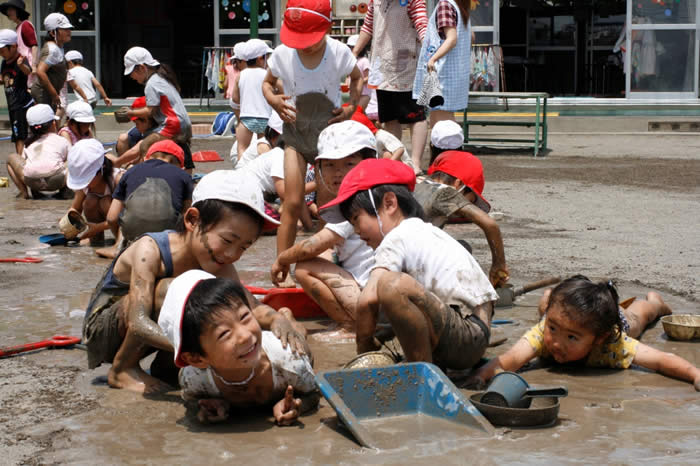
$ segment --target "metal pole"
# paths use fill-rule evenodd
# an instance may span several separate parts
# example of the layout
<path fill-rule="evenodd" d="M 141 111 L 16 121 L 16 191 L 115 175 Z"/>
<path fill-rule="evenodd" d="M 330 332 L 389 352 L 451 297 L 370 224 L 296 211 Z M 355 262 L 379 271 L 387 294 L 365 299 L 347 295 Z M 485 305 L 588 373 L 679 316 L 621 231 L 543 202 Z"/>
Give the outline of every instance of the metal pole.
<path fill-rule="evenodd" d="M 259 0 L 250 0 L 250 38 L 258 38 L 258 26 L 259 4 Z"/>

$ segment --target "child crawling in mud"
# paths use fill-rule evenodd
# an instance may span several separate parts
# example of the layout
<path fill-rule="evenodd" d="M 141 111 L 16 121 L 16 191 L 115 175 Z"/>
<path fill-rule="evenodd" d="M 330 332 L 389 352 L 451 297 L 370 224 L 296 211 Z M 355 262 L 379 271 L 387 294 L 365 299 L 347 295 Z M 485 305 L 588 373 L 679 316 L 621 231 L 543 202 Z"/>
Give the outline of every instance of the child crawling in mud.
<path fill-rule="evenodd" d="M 140 369 L 140 360 L 154 349 L 164 350 L 155 358 L 152 368 L 154 374 L 160 369 L 166 377 L 168 366 L 172 370 L 171 354 L 173 346 L 157 323 L 159 304 L 167 288 L 168 278 L 176 277 L 191 269 L 202 269 L 216 276 L 239 280 L 234 264 L 256 240 L 264 229 L 275 227 L 278 223 L 264 213 L 262 193 L 257 185 L 231 171 L 218 171 L 206 175 L 198 184 L 192 195 L 193 204 L 180 219 L 177 229 L 147 234 L 136 240 L 116 257 L 99 283 L 88 305 L 83 326 L 83 341 L 87 346 L 89 367 L 94 368 L 105 362 L 112 362 L 108 375 L 109 386 L 144 392 L 153 392 L 169 388 L 165 383 Z M 261 305 L 251 294 L 245 292 L 254 316 L 263 328 L 268 329 L 297 352 L 304 352 L 306 347 L 303 326 L 292 322 L 266 305 Z"/>
<path fill-rule="evenodd" d="M 277 425 L 290 425 L 302 414 L 316 407 L 320 400 L 309 355 L 294 354 L 290 347 L 284 348 L 280 339 L 271 332 L 262 330 L 249 305 L 249 298 L 244 287 L 236 281 L 226 278 L 219 278 L 201 270 L 190 270 L 171 281 L 157 321 L 174 347 L 174 363 L 181 368 L 179 378 L 183 398 L 187 401 L 197 400 L 198 406 L 198 419 L 205 424 L 227 420 L 232 407 L 272 405 L 272 413 Z"/>
<path fill-rule="evenodd" d="M 358 353 L 377 350 L 381 344 L 375 336 L 379 310 L 385 314 L 404 351 L 407 360 L 433 362 L 440 367 L 459 370 L 473 367 L 481 358 L 489 342 L 493 302 L 499 297 L 479 265 L 464 247 L 442 230 L 424 221 L 422 209 L 411 193 L 415 185 L 415 176 L 411 168 L 401 162 L 388 159 L 369 159 L 361 162 L 344 177 L 337 198 L 322 207 L 321 215 L 328 221 L 349 220 L 357 234 L 375 250 L 375 263 L 370 273 L 370 279 L 360 295 L 357 306 L 356 340 Z"/>
<path fill-rule="evenodd" d="M 553 360 L 560 364 L 579 364 L 589 367 L 604 367 L 616 369 L 627 369 L 633 364 L 659 372 L 664 375 L 693 383 L 696 390 L 700 391 L 700 369 L 677 355 L 660 351 L 641 343 L 637 339 L 648 325 L 659 317 L 673 312 L 656 292 L 647 293 L 647 300 L 636 300 L 626 309 L 621 309 L 618 303 L 618 294 L 612 282 L 595 283 L 580 274 L 566 279 L 552 290 L 547 290 L 540 302 L 539 309 L 544 318 L 527 332 L 511 349 L 479 369 L 472 382 L 481 386 L 499 372 L 517 370 L 536 357 Z"/>

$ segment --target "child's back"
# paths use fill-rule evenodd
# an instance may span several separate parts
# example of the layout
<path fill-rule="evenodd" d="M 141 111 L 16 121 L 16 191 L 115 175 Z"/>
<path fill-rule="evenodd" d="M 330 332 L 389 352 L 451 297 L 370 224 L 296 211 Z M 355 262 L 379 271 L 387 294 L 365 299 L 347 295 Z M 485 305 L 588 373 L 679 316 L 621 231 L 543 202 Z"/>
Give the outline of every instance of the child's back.
<path fill-rule="evenodd" d="M 74 81 L 83 91 L 87 100 L 84 100 L 80 94 L 76 92 L 76 96 L 79 100 L 83 100 L 91 104 L 96 101 L 96 91 L 93 85 L 94 74 L 88 69 L 81 65 L 76 65 L 68 70 L 67 81 Z"/>
<path fill-rule="evenodd" d="M 24 168 L 24 176 L 32 178 L 41 178 L 48 177 L 59 172 L 65 171 L 67 156 L 70 149 L 70 144 L 63 138 L 54 132 L 52 132 L 42 136 L 24 149 L 23 155 L 26 160 L 26 164 Z"/>
<path fill-rule="evenodd" d="M 245 170 L 253 176 L 260 186 L 263 192 L 267 195 L 276 195 L 277 191 L 275 187 L 275 178 L 282 180 L 284 179 L 284 150 L 280 148 L 273 148 L 273 149 L 259 156 L 245 165 L 241 170 Z"/>
<path fill-rule="evenodd" d="M 267 73 L 266 69 L 258 67 L 249 67 L 240 72 L 239 83 L 239 87 L 241 99 L 240 106 L 240 114 L 241 118 L 245 117 L 264 118 L 269 118 L 272 111 L 272 109 L 263 95 L 262 88 L 262 84 Z"/>

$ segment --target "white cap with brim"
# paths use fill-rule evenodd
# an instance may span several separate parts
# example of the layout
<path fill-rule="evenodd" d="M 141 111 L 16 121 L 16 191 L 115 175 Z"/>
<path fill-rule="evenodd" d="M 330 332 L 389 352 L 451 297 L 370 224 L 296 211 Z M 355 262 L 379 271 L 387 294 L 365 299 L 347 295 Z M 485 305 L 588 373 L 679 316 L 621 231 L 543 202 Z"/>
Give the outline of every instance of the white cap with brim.
<path fill-rule="evenodd" d="M 158 61 L 154 59 L 150 52 L 146 49 L 142 47 L 133 47 L 128 50 L 124 56 L 124 66 L 125 68 L 124 75 L 128 75 L 132 73 L 135 66 L 140 65 L 157 66 L 161 64 Z"/>
<path fill-rule="evenodd" d="M 83 60 L 83 56 L 79 51 L 75 50 L 71 50 L 65 53 L 65 59 L 70 61 L 74 61 L 78 60 L 82 61 Z"/>
<path fill-rule="evenodd" d="M 368 128 L 363 124 L 353 120 L 347 120 L 327 126 L 320 134 L 318 140 L 318 151 L 317 160 L 322 159 L 335 160 L 347 157 L 365 148 L 370 148 L 376 152 L 376 138 Z"/>
<path fill-rule="evenodd" d="M 55 113 L 49 105 L 45 104 L 38 104 L 29 108 L 26 113 L 26 118 L 28 125 L 33 126 L 41 125 L 55 120 Z"/>
<path fill-rule="evenodd" d="M 181 358 L 182 329 L 182 323 L 185 307 L 192 291 L 197 284 L 203 280 L 214 279 L 215 276 L 207 272 L 200 270 L 188 270 L 171 281 L 164 300 L 161 307 L 158 319 L 158 323 L 173 347 L 175 366 L 184 367 L 187 365 Z"/>
<path fill-rule="evenodd" d="M 283 135 L 283 127 L 284 123 L 279 115 L 276 111 L 272 110 L 271 114 L 268 120 L 268 124 L 267 125 L 278 133 Z"/>
<path fill-rule="evenodd" d="M 431 130 L 431 144 L 438 149 L 448 150 L 452 149 L 453 150 L 461 149 L 464 142 L 464 134 L 461 126 L 457 123 L 451 120 L 443 120 L 436 123 Z"/>
<path fill-rule="evenodd" d="M 67 159 L 68 171 L 66 185 L 73 190 L 80 190 L 86 188 L 96 175 L 102 166 L 104 161 L 104 155 L 108 150 L 104 148 L 101 142 L 93 138 L 79 140 L 70 148 Z"/>
<path fill-rule="evenodd" d="M 254 38 L 247 41 L 245 48 L 245 53 L 246 57 L 245 60 L 251 60 L 268 54 L 273 52 L 273 49 L 270 48 L 266 42 L 260 39 Z"/>
<path fill-rule="evenodd" d="M 245 56 L 246 52 L 245 53 L 246 42 L 240 42 L 236 44 L 235 43 L 233 50 L 233 59 L 244 60 L 246 60 Z"/>
<path fill-rule="evenodd" d="M 0 32 L 0 49 L 9 45 L 17 45 L 17 35 L 15 31 L 8 29 L 2 29 Z"/>
<path fill-rule="evenodd" d="M 354 47 L 357 43 L 359 39 L 359 35 L 357 34 L 349 36 L 346 43 L 349 47 Z"/>
<path fill-rule="evenodd" d="M 71 29 L 75 27 L 69 22 L 67 17 L 62 14 L 58 13 L 50 13 L 44 20 L 44 28 L 47 32 L 54 31 L 57 29 Z"/>
<path fill-rule="evenodd" d="M 66 108 L 66 115 L 69 120 L 73 120 L 80 123 L 94 123 L 96 119 L 93 112 L 92 106 L 86 102 L 82 101 L 76 101 L 69 104 Z"/>
<path fill-rule="evenodd" d="M 279 226 L 279 222 L 266 214 L 262 189 L 258 183 L 248 175 L 245 170 L 218 170 L 205 175 L 196 186 L 192 195 L 192 203 L 195 208 L 197 202 L 213 199 L 246 205 L 262 217 L 264 221 L 263 230 L 270 230 Z"/>

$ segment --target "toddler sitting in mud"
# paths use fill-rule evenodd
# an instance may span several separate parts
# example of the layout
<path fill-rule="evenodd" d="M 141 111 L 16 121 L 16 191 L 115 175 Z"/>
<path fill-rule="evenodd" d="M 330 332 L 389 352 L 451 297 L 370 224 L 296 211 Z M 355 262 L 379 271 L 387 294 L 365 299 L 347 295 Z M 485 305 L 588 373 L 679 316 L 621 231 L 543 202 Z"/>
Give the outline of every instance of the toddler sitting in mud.
<path fill-rule="evenodd" d="M 616 369 L 628 369 L 632 363 L 658 372 L 664 375 L 693 383 L 696 390 L 700 391 L 700 369 L 677 355 L 659 351 L 636 340 L 647 326 L 660 316 L 671 314 L 671 310 L 656 292 L 647 293 L 647 300 L 637 300 L 624 310 L 619 307 L 617 291 L 611 282 L 594 283 L 582 275 L 576 275 L 562 282 L 552 290 L 545 292 L 540 303 L 540 311 L 544 311 L 544 318 L 527 332 L 511 349 L 479 369 L 472 381 L 475 385 L 483 385 L 500 371 L 515 371 L 536 357 L 552 359 L 558 363 L 580 363 L 588 367 L 606 367 Z"/>
<path fill-rule="evenodd" d="M 83 326 L 83 342 L 87 345 L 89 367 L 94 368 L 105 362 L 112 362 L 107 381 L 111 387 L 151 392 L 168 388 L 164 383 L 141 369 L 140 362 L 153 348 L 173 352 L 173 346 L 156 322 L 159 308 L 158 302 L 165 294 L 168 278 L 175 277 L 191 269 L 202 269 L 217 276 L 238 280 L 238 275 L 233 265 L 256 240 L 264 229 L 275 227 L 278 223 L 264 214 L 262 194 L 257 185 L 231 171 L 217 171 L 202 178 L 192 195 L 193 204 L 180 219 L 176 231 L 168 230 L 156 233 L 149 233 L 136 240 L 116 257 L 99 283 L 88 305 Z M 254 316 L 263 327 L 273 331 L 282 341 L 284 346 L 290 343 L 294 351 L 304 352 L 306 347 L 303 325 L 295 327 L 286 317 L 269 307 L 261 304 L 250 294 L 245 292 Z M 163 370 L 165 376 L 172 365 L 171 354 L 160 353 L 156 358 L 151 371 Z"/>
<path fill-rule="evenodd" d="M 198 400 L 198 419 L 204 423 L 220 422 L 226 420 L 233 406 L 243 407 L 273 404 L 272 411 L 275 421 L 280 425 L 291 425 L 301 414 L 317 406 L 319 398 L 309 355 L 295 355 L 288 346 L 285 350 L 280 340 L 272 332 L 262 331 L 249 306 L 250 301 L 244 287 L 229 278 L 218 278 L 201 270 L 190 270 L 173 280 L 164 299 L 158 321 L 174 349 L 174 363 L 181 368 L 179 378 L 184 400 Z"/>
<path fill-rule="evenodd" d="M 478 263 L 459 243 L 442 230 L 424 221 L 422 209 L 411 194 L 415 184 L 415 175 L 408 165 L 388 159 L 369 159 L 361 162 L 344 177 L 337 198 L 321 208 L 321 214 L 327 221 L 336 222 L 346 219 L 352 224 L 357 234 L 375 250 L 375 263 L 370 273 L 370 279 L 360 295 L 357 306 L 356 340 L 358 353 L 377 350 L 381 343 L 375 338 L 379 309 L 385 314 L 404 351 L 407 360 L 433 362 L 440 367 L 459 370 L 473 367 L 483 355 L 489 341 L 493 303 L 498 297 Z"/>

